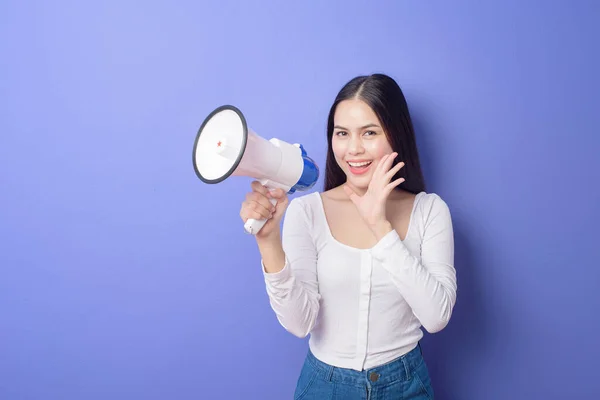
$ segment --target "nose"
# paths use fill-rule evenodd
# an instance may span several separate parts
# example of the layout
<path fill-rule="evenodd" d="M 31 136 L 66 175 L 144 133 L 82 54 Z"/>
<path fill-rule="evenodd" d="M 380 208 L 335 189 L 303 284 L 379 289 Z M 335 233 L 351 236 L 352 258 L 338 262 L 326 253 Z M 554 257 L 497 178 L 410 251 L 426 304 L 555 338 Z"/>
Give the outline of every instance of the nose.
<path fill-rule="evenodd" d="M 352 135 L 350 139 L 348 149 L 349 153 L 353 155 L 359 154 L 363 152 L 364 150 L 362 143 L 362 141 L 358 135 Z"/>

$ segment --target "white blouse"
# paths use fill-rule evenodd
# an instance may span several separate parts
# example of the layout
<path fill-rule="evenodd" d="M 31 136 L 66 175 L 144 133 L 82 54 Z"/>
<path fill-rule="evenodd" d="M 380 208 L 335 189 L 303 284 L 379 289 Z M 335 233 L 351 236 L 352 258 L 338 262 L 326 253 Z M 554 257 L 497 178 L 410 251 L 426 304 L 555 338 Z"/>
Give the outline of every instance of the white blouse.
<path fill-rule="evenodd" d="M 456 299 L 457 285 L 454 264 L 454 238 L 450 212 L 446 203 L 437 194 L 421 192 L 415 198 L 406 238 L 403 242 L 394 229 L 370 249 L 358 249 L 341 243 L 332 236 L 326 218 L 320 193 L 314 192 L 291 200 L 284 218 L 282 236 L 283 248 L 286 255 L 286 263 L 283 269 L 276 273 L 263 272 L 270 303 L 280 323 L 286 330 L 299 337 L 310 335 L 309 344 L 311 350 L 318 359 L 331 365 L 359 371 L 386 363 L 412 350 L 423 336 L 421 325 L 430 333 L 441 331 L 449 322 Z"/>

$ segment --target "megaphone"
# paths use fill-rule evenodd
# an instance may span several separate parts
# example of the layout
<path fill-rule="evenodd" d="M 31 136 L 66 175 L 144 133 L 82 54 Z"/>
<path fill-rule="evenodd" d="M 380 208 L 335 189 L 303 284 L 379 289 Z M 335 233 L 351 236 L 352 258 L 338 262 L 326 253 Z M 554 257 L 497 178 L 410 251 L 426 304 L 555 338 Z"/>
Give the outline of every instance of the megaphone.
<path fill-rule="evenodd" d="M 199 179 L 208 184 L 217 184 L 231 176 L 245 176 L 255 178 L 269 190 L 280 188 L 289 194 L 310 189 L 319 178 L 319 169 L 315 162 L 308 156 L 302 145 L 289 143 L 275 138 L 267 140 L 257 134 L 248 127 L 245 117 L 239 109 L 231 105 L 223 105 L 211 112 L 203 122 L 196 136 L 193 149 L 193 164 L 195 172 Z M 260 220 L 248 219 L 244 225 L 245 231 L 253 235 L 257 234 L 267 221 L 266 219 Z M 276 199 L 270 199 L 272 204 L 276 205 Z"/>

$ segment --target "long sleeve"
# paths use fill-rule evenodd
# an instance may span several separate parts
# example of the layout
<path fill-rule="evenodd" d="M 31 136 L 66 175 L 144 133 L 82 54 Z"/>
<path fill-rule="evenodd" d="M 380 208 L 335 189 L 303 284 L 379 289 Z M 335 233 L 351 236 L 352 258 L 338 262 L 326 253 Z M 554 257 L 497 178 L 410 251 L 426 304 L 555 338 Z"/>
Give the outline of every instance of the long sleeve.
<path fill-rule="evenodd" d="M 319 310 L 319 303 L 320 297 L 317 278 L 317 252 L 309 230 L 309 219 L 303 205 L 297 198 L 290 202 L 284 218 L 282 237 L 282 243 L 286 258 L 284 269 L 276 273 L 267 273 L 261 260 L 268 295 L 270 304 L 280 323 L 287 331 L 299 337 L 306 337 L 314 326 Z"/>
<path fill-rule="evenodd" d="M 421 260 L 411 254 L 399 237 L 398 233 L 394 229 L 383 237 L 372 250 L 373 256 L 381 261 L 384 267 L 388 272 L 393 282 L 412 309 L 414 314 L 428 332 L 433 333 L 442 330 L 449 322 L 456 299 L 457 286 L 456 273 L 454 266 L 454 243 L 453 230 L 450 212 L 445 202 L 438 195 L 432 195 L 432 201 L 427 206 L 424 223 L 424 235 L 421 247 Z"/>

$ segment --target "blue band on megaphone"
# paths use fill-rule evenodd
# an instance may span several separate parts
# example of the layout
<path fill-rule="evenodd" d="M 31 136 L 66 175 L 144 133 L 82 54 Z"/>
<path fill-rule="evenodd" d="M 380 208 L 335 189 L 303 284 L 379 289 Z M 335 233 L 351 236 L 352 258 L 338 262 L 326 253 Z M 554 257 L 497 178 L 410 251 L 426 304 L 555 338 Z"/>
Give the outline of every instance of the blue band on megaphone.
<path fill-rule="evenodd" d="M 302 191 L 309 189 L 314 186 L 318 179 L 319 175 L 319 171 L 318 167 L 314 161 L 308 156 L 305 150 L 301 144 L 300 148 L 304 164 L 302 174 L 297 183 L 292 187 L 288 193 L 291 194 L 298 190 Z"/>

